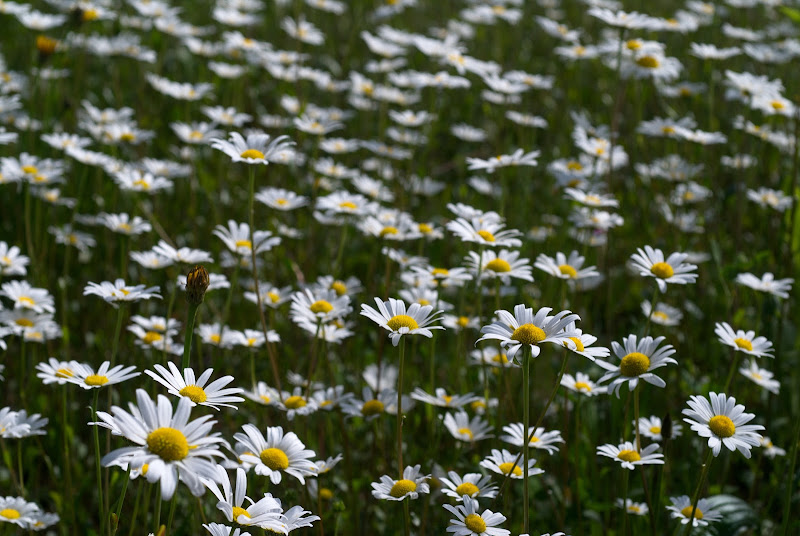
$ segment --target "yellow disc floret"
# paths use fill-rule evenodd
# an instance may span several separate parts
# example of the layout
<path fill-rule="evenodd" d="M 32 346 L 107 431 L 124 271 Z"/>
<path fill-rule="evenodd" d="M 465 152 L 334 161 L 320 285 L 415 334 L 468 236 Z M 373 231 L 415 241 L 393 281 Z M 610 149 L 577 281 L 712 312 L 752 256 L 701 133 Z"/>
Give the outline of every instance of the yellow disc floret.
<path fill-rule="evenodd" d="M 712 432 L 717 436 L 721 438 L 727 438 L 733 436 L 735 433 L 736 428 L 733 422 L 729 417 L 722 415 L 718 415 L 713 417 L 709 420 L 708 425 Z"/>
<path fill-rule="evenodd" d="M 743 338 L 735 338 L 734 342 L 738 348 L 749 351 L 753 350 L 752 342 L 750 340 Z"/>
<path fill-rule="evenodd" d="M 325 300 L 318 300 L 313 303 L 309 307 L 312 312 L 316 314 L 322 313 L 326 314 L 332 311 L 334 307 L 331 303 Z"/>
<path fill-rule="evenodd" d="M 477 514 L 472 514 L 466 515 L 464 522 L 466 527 L 474 533 L 477 534 L 483 534 L 486 530 L 487 527 L 485 521 Z"/>
<path fill-rule="evenodd" d="M 393 331 L 398 331 L 404 327 L 411 331 L 415 330 L 419 328 L 419 326 L 415 319 L 408 315 L 396 315 L 387 321 L 387 326 Z"/>
<path fill-rule="evenodd" d="M 638 352 L 633 352 L 624 356 L 620 364 L 620 371 L 623 376 L 630 377 L 636 377 L 647 372 L 650 366 L 650 360 L 648 356 Z"/>
<path fill-rule="evenodd" d="M 681 510 L 681 514 L 687 518 L 691 517 L 692 513 L 692 505 L 688 505 Z M 694 518 L 699 519 L 703 519 L 703 513 L 699 508 L 695 508 Z"/>
<path fill-rule="evenodd" d="M 510 338 L 521 343 L 530 345 L 537 344 L 546 338 L 545 332 L 539 327 L 529 323 L 526 323 L 516 328 Z"/>
<path fill-rule="evenodd" d="M 168 427 L 162 427 L 154 430 L 147 435 L 146 442 L 149 450 L 167 462 L 183 460 L 188 454 L 189 448 L 188 441 L 182 432 L 176 429 Z"/>
<path fill-rule="evenodd" d="M 207 396 L 205 392 L 201 387 L 194 385 L 187 385 L 179 391 L 179 395 L 187 397 L 193 401 L 194 403 L 199 404 L 207 400 Z"/>
<path fill-rule="evenodd" d="M 272 470 L 286 470 L 289 466 L 289 461 L 288 457 L 283 450 L 273 447 L 261 451 L 259 457 L 262 463 Z"/>
<path fill-rule="evenodd" d="M 364 403 L 361 409 L 362 415 L 367 416 L 377 415 L 383 413 L 384 409 L 384 404 L 380 401 L 376 399 L 372 399 Z"/>
<path fill-rule="evenodd" d="M 250 518 L 251 518 L 250 514 L 243 508 L 237 506 L 233 506 L 232 509 L 232 516 L 234 521 L 238 520 L 239 516 L 244 516 L 249 519 Z"/>
<path fill-rule="evenodd" d="M 487 263 L 484 268 L 487 270 L 490 270 L 494 272 L 500 273 L 511 272 L 511 266 L 506 260 L 499 258 L 495 258 Z"/>
<path fill-rule="evenodd" d="M 493 243 L 496 239 L 492 233 L 486 230 L 480 230 L 476 232 L 481 238 L 487 242 Z"/>
<path fill-rule="evenodd" d="M 522 468 L 512 462 L 505 462 L 498 466 L 503 474 L 508 475 L 511 473 L 516 476 L 522 476 Z"/>
<path fill-rule="evenodd" d="M 284 402 L 285 407 L 288 409 L 298 409 L 303 407 L 307 405 L 305 399 L 300 396 L 292 396 L 287 398 Z"/>
<path fill-rule="evenodd" d="M 248 149 L 243 152 L 240 155 L 241 158 L 260 160 L 263 160 L 265 156 L 262 152 L 255 149 Z"/>
<path fill-rule="evenodd" d="M 341 281 L 335 281 L 330 285 L 330 289 L 334 290 L 338 296 L 345 295 L 347 291 L 347 287 L 345 283 Z"/>
<path fill-rule="evenodd" d="M 577 278 L 577 271 L 572 266 L 567 264 L 557 266 L 561 274 L 567 276 L 572 279 Z"/>
<path fill-rule="evenodd" d="M 662 279 L 666 279 L 670 278 L 674 275 L 674 271 L 671 265 L 665 262 L 657 262 L 652 265 L 650 269 L 651 273 L 657 277 Z"/>
<path fill-rule="evenodd" d="M 405 479 L 401 479 L 396 482 L 392 487 L 389 493 L 392 497 L 396 498 L 400 498 L 412 492 L 416 491 L 418 485 L 413 481 Z"/>
<path fill-rule="evenodd" d="M 17 519 L 21 517 L 20 512 L 14 509 L 7 508 L 7 509 L 0 510 L 0 517 L 8 519 Z"/>
<path fill-rule="evenodd" d="M 465 495 L 472 496 L 476 493 L 479 492 L 479 488 L 475 484 L 468 482 L 464 482 L 458 486 L 455 491 L 459 497 Z"/>
<path fill-rule="evenodd" d="M 101 375 L 89 375 L 84 380 L 86 385 L 93 386 L 101 386 L 109 382 L 109 378 Z"/>
<path fill-rule="evenodd" d="M 641 460 L 641 457 L 639 453 L 633 450 L 621 450 L 617 456 L 621 460 L 628 462 L 636 462 Z"/>

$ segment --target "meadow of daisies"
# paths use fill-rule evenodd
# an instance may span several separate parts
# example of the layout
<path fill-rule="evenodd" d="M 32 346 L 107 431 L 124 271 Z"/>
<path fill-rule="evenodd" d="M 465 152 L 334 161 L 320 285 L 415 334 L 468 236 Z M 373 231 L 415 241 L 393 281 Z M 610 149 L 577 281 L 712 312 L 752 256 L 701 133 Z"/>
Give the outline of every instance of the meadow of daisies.
<path fill-rule="evenodd" d="M 0 2 L 0 534 L 174 535 L 354 534 L 453 535 L 795 535 L 800 531 L 797 453 L 800 415 L 795 269 L 800 263 L 800 144 L 800 6 L 789 0 L 682 1 L 552 0 L 352 0 L 44 1 Z"/>

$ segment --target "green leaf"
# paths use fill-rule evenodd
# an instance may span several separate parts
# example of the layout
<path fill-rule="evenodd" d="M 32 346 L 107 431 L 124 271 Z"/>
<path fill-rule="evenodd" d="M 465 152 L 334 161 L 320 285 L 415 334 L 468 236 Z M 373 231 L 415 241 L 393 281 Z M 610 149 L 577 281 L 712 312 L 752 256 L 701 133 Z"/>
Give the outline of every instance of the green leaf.
<path fill-rule="evenodd" d="M 779 8 L 781 12 L 789 18 L 796 23 L 800 24 L 800 10 L 793 8 L 783 6 Z"/>

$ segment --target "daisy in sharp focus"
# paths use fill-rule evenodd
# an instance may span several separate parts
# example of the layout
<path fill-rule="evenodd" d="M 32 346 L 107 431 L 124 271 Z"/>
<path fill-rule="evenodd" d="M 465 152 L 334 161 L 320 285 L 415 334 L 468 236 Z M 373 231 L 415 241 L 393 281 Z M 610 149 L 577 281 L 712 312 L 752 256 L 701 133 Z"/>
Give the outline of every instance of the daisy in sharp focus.
<path fill-rule="evenodd" d="M 478 272 L 480 271 L 482 279 L 490 279 L 499 278 L 502 284 L 510 284 L 512 278 L 520 279 L 531 282 L 534 280 L 529 259 L 524 258 L 520 259 L 520 253 L 517 251 L 511 251 L 503 249 L 496 253 L 491 250 L 485 250 L 480 255 L 475 252 L 469 252 L 467 258 L 465 258 L 465 263 L 477 277 Z"/>
<path fill-rule="evenodd" d="M 197 378 L 193 369 L 185 368 L 182 375 L 174 363 L 168 362 L 169 370 L 158 364 L 154 365 L 155 372 L 145 369 L 146 374 L 168 389 L 169 393 L 175 396 L 189 398 L 193 406 L 198 405 L 207 406 L 219 411 L 219 406 L 223 406 L 238 409 L 229 402 L 241 402 L 245 400 L 237 395 L 245 391 L 239 388 L 223 388 L 234 380 L 233 376 L 224 376 L 206 385 L 212 374 L 214 369 L 207 369 Z"/>
<path fill-rule="evenodd" d="M 523 479 L 522 455 L 515 455 L 505 449 L 502 450 L 492 449 L 491 454 L 485 458 L 480 462 L 480 466 L 490 470 L 490 471 L 516 479 Z M 529 457 L 528 464 L 528 473 L 529 477 L 544 473 L 543 469 L 535 467 L 536 460 Z"/>
<path fill-rule="evenodd" d="M 751 447 L 760 445 L 761 435 L 757 432 L 765 428 L 760 425 L 751 425 L 745 424 L 756 418 L 754 414 L 744 413 L 744 406 L 736 403 L 736 399 L 723 393 L 709 392 L 709 400 L 702 396 L 691 396 L 688 402 L 689 409 L 684 409 L 682 413 L 686 416 L 683 420 L 690 425 L 692 430 L 698 433 L 702 438 L 708 438 L 708 445 L 712 450 L 715 457 L 719 455 L 722 445 L 732 451 L 738 449 L 747 459 L 751 457 Z"/>
<path fill-rule="evenodd" d="M 617 446 L 611 444 L 607 444 L 597 447 L 597 455 L 609 457 L 621 463 L 622 467 L 630 470 L 634 470 L 636 466 L 648 464 L 664 464 L 663 454 L 655 452 L 661 447 L 655 443 L 642 448 L 640 452 L 637 452 L 636 445 L 631 442 L 625 442 Z"/>
<path fill-rule="evenodd" d="M 429 305 L 422 306 L 416 303 L 410 305 L 407 310 L 403 300 L 391 298 L 385 302 L 376 297 L 375 301 L 377 310 L 365 304 L 361 304 L 362 314 L 390 332 L 389 336 L 394 347 L 398 345 L 403 335 L 422 335 L 428 338 L 432 337 L 431 329 L 445 329 L 441 326 L 434 326 L 430 324 L 438 321 L 438 316 L 443 311 L 438 311 L 432 314 L 433 306 Z"/>
<path fill-rule="evenodd" d="M 280 153 L 294 145 L 287 136 L 280 136 L 270 141 L 270 136 L 262 133 L 253 133 L 248 135 L 246 139 L 239 132 L 230 132 L 228 140 L 216 138 L 210 140 L 211 147 L 220 150 L 230 157 L 233 162 L 243 162 L 247 164 L 261 164 L 266 165 Z"/>
<path fill-rule="evenodd" d="M 395 501 L 402 501 L 407 498 L 412 500 L 418 498 L 420 494 L 425 494 L 430 493 L 430 487 L 426 480 L 430 479 L 430 475 L 420 475 L 420 465 L 406 466 L 401 479 L 393 479 L 387 475 L 381 476 L 380 481 L 371 483 L 373 489 L 372 494 L 376 499 Z"/>
<path fill-rule="evenodd" d="M 614 392 L 619 399 L 620 386 L 627 382 L 630 390 L 635 389 L 640 379 L 658 387 L 663 387 L 667 384 L 659 377 L 651 372 L 656 369 L 671 364 L 677 364 L 676 360 L 671 357 L 676 351 L 672 345 L 659 346 L 666 338 L 662 336 L 655 339 L 649 336 L 637 341 L 636 335 L 629 335 L 621 345 L 615 341 L 612 342 L 612 350 L 621 361 L 619 365 L 615 365 L 602 361 L 595 362 L 608 372 L 599 380 L 600 384 L 611 379 L 611 383 L 607 386 L 609 393 Z"/>
<path fill-rule="evenodd" d="M 557 443 L 565 443 L 559 430 L 547 431 L 543 428 L 529 427 L 527 434 L 524 433 L 524 427 L 522 423 L 513 423 L 503 427 L 503 431 L 507 433 L 500 436 L 500 439 L 517 447 L 522 447 L 527 440 L 530 448 L 535 448 L 545 450 L 551 455 L 559 450 Z"/>
<path fill-rule="evenodd" d="M 727 322 L 715 323 L 715 333 L 723 344 L 727 345 L 738 351 L 760 358 L 765 356 L 774 357 L 772 354 L 772 343 L 762 336 L 755 337 L 755 332 L 751 330 L 746 332 L 742 330 L 734 331 Z"/>
<path fill-rule="evenodd" d="M 101 421 L 93 424 L 111 429 L 114 434 L 123 436 L 136 445 L 114 450 L 103 457 L 102 464 L 106 467 L 114 465 L 139 469 L 147 464 L 146 478 L 151 484 L 160 481 L 162 500 L 170 500 L 174 494 L 179 480 L 185 483 L 193 495 L 200 496 L 206 491 L 200 478 L 216 479 L 214 458 L 225 458 L 218 446 L 226 442 L 218 435 L 210 433 L 214 422 L 209 414 L 189 422 L 191 404 L 188 399 L 181 398 L 173 413 L 173 406 L 169 399 L 161 394 L 155 403 L 143 389 L 138 389 L 136 393 L 137 405 L 131 405 L 132 414 L 117 406 L 112 406 L 112 413 L 96 412 Z"/>
<path fill-rule="evenodd" d="M 695 281 L 697 274 L 689 273 L 697 269 L 696 265 L 683 262 L 688 258 L 688 254 L 676 252 L 665 259 L 662 251 L 646 245 L 644 249 L 639 248 L 631 257 L 632 263 L 641 276 L 656 278 L 659 288 L 662 293 L 666 292 L 668 283 L 684 285 Z"/>
<path fill-rule="evenodd" d="M 292 302 L 290 312 L 293 321 L 297 322 L 301 319 L 306 319 L 315 324 L 319 322 L 328 322 L 345 316 L 351 312 L 350 297 L 346 294 L 340 296 L 335 290 L 319 290 L 313 291 L 307 288 L 291 295 Z"/>
<path fill-rule="evenodd" d="M 315 452 L 306 448 L 293 431 L 285 434 L 282 427 L 267 427 L 267 438 L 254 426 L 246 423 L 242 428 L 244 433 L 235 433 L 233 438 L 241 445 L 246 448 L 246 453 L 240 456 L 242 461 L 253 464 L 256 474 L 270 477 L 272 484 L 280 484 L 283 472 L 293 476 L 304 485 L 306 476 L 312 476 L 316 475 L 314 462 L 309 459 L 315 456 Z"/>
<path fill-rule="evenodd" d="M 440 477 L 439 480 L 442 485 L 441 492 L 459 502 L 465 496 L 475 499 L 482 497 L 489 498 L 494 498 L 497 493 L 497 486 L 491 485 L 491 477 L 487 475 L 483 475 L 479 473 L 470 473 L 466 474 L 462 477 L 454 471 L 448 471 L 448 477 Z"/>
<path fill-rule="evenodd" d="M 553 316 L 548 315 L 553 309 L 548 307 L 541 308 L 534 314 L 532 308 L 526 308 L 523 303 L 515 306 L 513 315 L 507 311 L 501 310 L 495 311 L 498 321 L 483 327 L 480 331 L 485 334 L 475 343 L 485 340 L 499 340 L 502 347 L 506 349 L 507 354 L 510 359 L 514 359 L 518 351 L 524 346 L 530 347 L 533 358 L 537 357 L 540 352 L 539 344 L 545 342 L 572 348 L 575 344 L 570 337 L 576 337 L 577 333 L 563 330 L 570 322 L 581 320 L 579 316 L 568 311 L 562 311 Z"/>
<path fill-rule="evenodd" d="M 466 411 L 460 411 L 454 414 L 447 413 L 444 418 L 444 425 L 454 438 L 466 442 L 470 443 L 495 436 L 489 433 L 492 429 L 488 422 L 479 416 L 476 416 L 470 419 Z"/>
<path fill-rule="evenodd" d="M 450 520 L 450 524 L 447 528 L 445 532 L 452 533 L 456 536 L 506 536 L 510 535 L 510 530 L 498 528 L 498 525 L 506 521 L 506 517 L 499 513 L 495 513 L 487 509 L 479 514 L 479 504 L 477 500 L 471 498 L 465 494 L 462 498 L 462 503 L 454 506 L 450 505 L 443 505 L 443 507 L 456 517 Z"/>
<path fill-rule="evenodd" d="M 140 372 L 133 372 L 136 366 L 128 366 L 118 365 L 110 367 L 110 361 L 104 361 L 97 370 L 87 364 L 71 361 L 70 364 L 73 375 L 66 378 L 66 381 L 80 386 L 84 389 L 88 390 L 114 384 L 119 383 L 140 375 Z"/>
<path fill-rule="evenodd" d="M 672 504 L 666 508 L 671 512 L 671 518 L 680 519 L 681 524 L 687 524 L 692 520 L 693 527 L 704 526 L 722 519 L 722 513 L 717 511 L 707 499 L 700 499 L 694 509 L 694 517 L 692 518 L 693 505 L 691 500 L 688 496 L 670 497 Z"/>
<path fill-rule="evenodd" d="M 271 497 L 265 496 L 256 502 L 246 495 L 247 491 L 247 479 L 246 470 L 237 467 L 235 487 L 232 488 L 227 471 L 221 466 L 216 466 L 216 480 L 204 479 L 203 482 L 218 500 L 216 507 L 224 513 L 228 522 L 234 522 L 239 525 L 246 526 L 256 526 L 260 527 L 270 522 L 274 523 L 279 522 L 282 510 L 280 502 Z M 245 500 L 249 501 L 249 506 L 245 506 Z"/>

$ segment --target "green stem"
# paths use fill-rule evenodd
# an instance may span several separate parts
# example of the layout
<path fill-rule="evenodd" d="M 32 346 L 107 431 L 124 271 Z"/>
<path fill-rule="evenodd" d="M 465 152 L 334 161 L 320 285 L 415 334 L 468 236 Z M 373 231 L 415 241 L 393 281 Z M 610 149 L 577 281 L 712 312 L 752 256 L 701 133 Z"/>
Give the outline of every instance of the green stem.
<path fill-rule="evenodd" d="M 114 336 L 112 342 L 112 352 L 110 361 L 110 365 L 114 367 L 119 344 L 119 340 L 121 332 L 124 311 L 121 305 L 118 309 L 117 320 L 115 328 Z"/>
<path fill-rule="evenodd" d="M 622 486 L 623 496 L 623 504 L 622 523 L 621 536 L 627 536 L 627 529 L 628 511 L 627 506 L 628 494 L 629 474 L 630 470 L 623 468 L 623 482 Z"/>
<path fill-rule="evenodd" d="M 402 407 L 403 378 L 404 370 L 405 346 L 405 337 L 401 337 L 399 351 L 399 369 L 398 380 L 397 403 L 397 422 L 396 426 L 397 444 L 397 456 L 399 473 L 399 477 L 402 478 L 404 469 L 402 457 L 402 426 L 403 422 Z"/>
<path fill-rule="evenodd" d="M 116 533 L 119 524 L 119 520 L 126 495 L 127 490 L 130 480 L 130 475 L 131 469 L 129 464 L 128 468 L 123 485 L 123 488 L 117 503 L 116 512 L 116 517 L 113 528 L 112 535 Z"/>
<path fill-rule="evenodd" d="M 410 499 L 407 498 L 403 500 L 404 516 L 404 536 L 410 536 L 410 527 L 411 523 L 410 518 L 410 512 L 409 503 Z"/>
<path fill-rule="evenodd" d="M 529 346 L 525 345 L 523 351 L 522 374 L 523 372 L 523 428 L 526 434 L 530 433 L 529 427 L 530 411 L 530 387 L 529 383 L 530 377 L 530 358 L 531 350 Z M 528 465 L 529 457 L 529 440 L 526 441 L 522 448 L 523 456 L 523 533 L 529 533 L 529 484 L 528 480 L 529 474 L 529 469 Z"/>
<path fill-rule="evenodd" d="M 145 479 L 144 483 L 141 480 L 137 486 L 137 490 L 131 520 L 130 530 L 129 531 L 128 536 L 132 536 L 135 530 L 139 509 L 141 497 L 144 487 L 148 486 Z"/>
<path fill-rule="evenodd" d="M 346 241 L 347 232 L 349 224 L 349 222 L 344 224 L 341 233 L 340 241 L 334 266 L 332 274 L 335 276 L 338 275 L 341 264 L 343 253 L 344 248 Z"/>
<path fill-rule="evenodd" d="M 636 448 L 637 452 L 641 453 L 641 441 L 639 421 L 640 416 L 639 405 L 639 395 L 640 391 L 641 383 L 637 383 L 637 386 L 634 391 L 634 424 L 636 443 Z"/>
<path fill-rule="evenodd" d="M 26 346 L 25 342 L 23 337 L 20 344 L 20 367 L 19 374 L 20 396 L 23 406 L 27 405 L 26 404 Z"/>
<path fill-rule="evenodd" d="M 798 441 L 800 438 L 800 420 L 796 420 L 792 444 L 788 476 L 788 480 L 786 487 L 785 503 L 783 513 L 782 533 L 785 536 L 790 536 L 790 516 L 792 500 L 792 493 L 794 488 L 795 472 L 798 448 Z"/>
<path fill-rule="evenodd" d="M 95 450 L 95 462 L 97 486 L 97 490 L 99 494 L 99 512 L 100 530 L 99 534 L 103 534 L 107 531 L 105 529 L 106 523 L 106 515 L 104 505 L 101 463 L 99 437 L 99 426 L 96 424 L 92 426 L 93 430 L 93 435 Z M 93 422 L 97 423 L 97 410 L 100 388 L 94 389 L 92 407 L 91 406 Z"/>
<path fill-rule="evenodd" d="M 184 349 L 182 361 L 182 369 L 189 368 L 193 332 L 196 314 L 200 304 L 189 304 L 187 315 L 187 321 L 184 340 Z"/>
<path fill-rule="evenodd" d="M 69 406 L 68 395 L 70 389 L 68 385 L 62 386 L 62 435 L 63 443 L 64 465 L 63 469 L 65 478 L 66 489 L 65 498 L 70 503 L 63 509 L 66 514 L 65 521 L 69 522 L 72 517 L 73 511 L 71 507 L 73 495 L 72 486 L 70 446 L 70 432 L 68 406 Z"/>
<path fill-rule="evenodd" d="M 168 518 L 166 534 L 172 534 L 171 529 L 172 524 L 178 495 L 177 490 L 176 490 L 172 498 Z"/>
<path fill-rule="evenodd" d="M 698 484 L 693 497 L 691 514 L 689 517 L 690 521 L 687 525 L 685 536 L 690 536 L 694 526 L 694 520 L 698 501 L 713 458 L 713 450 L 709 449 Z"/>
<path fill-rule="evenodd" d="M 160 480 L 156 487 L 155 496 L 155 512 L 154 516 L 155 524 L 155 528 L 154 532 L 158 533 L 160 526 L 162 500 Z"/>

